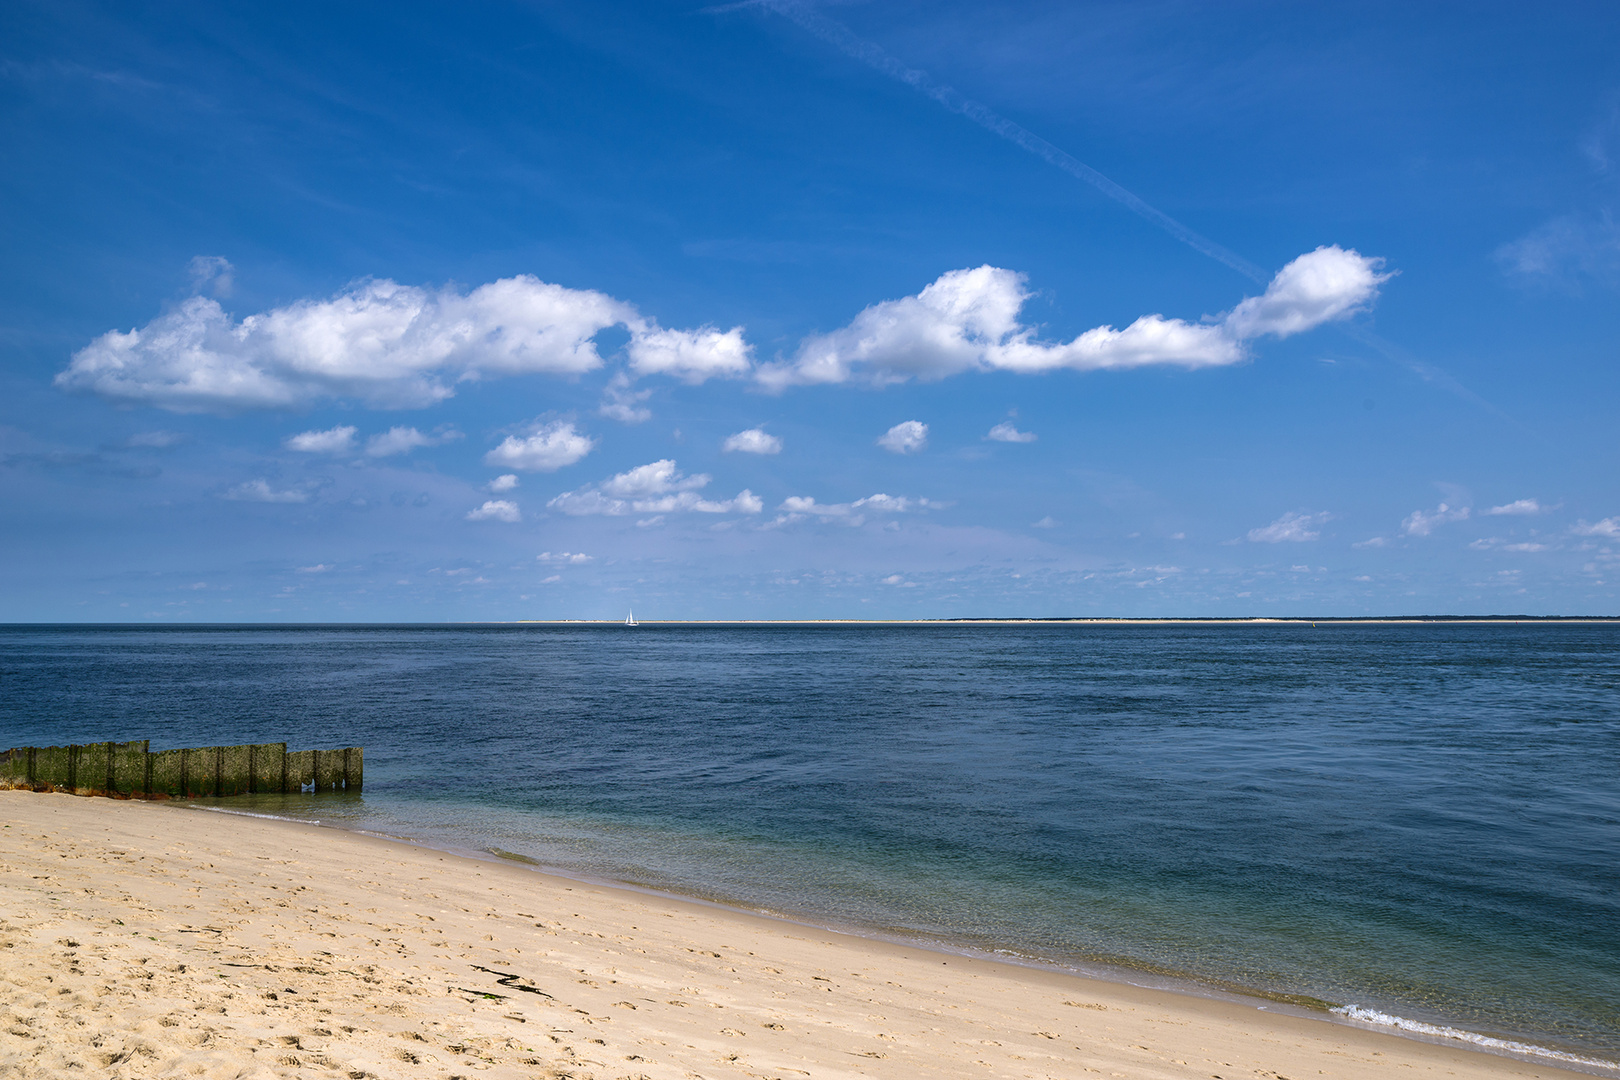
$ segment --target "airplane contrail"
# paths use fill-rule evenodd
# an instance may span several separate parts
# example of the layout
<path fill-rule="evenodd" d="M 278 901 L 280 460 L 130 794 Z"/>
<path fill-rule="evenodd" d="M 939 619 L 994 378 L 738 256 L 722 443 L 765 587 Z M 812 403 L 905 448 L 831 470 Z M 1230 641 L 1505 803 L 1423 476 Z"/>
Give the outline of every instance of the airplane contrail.
<path fill-rule="evenodd" d="M 744 0 L 702 9 L 711 14 L 760 7 L 785 18 L 870 67 L 909 86 L 945 107 L 1085 182 L 1195 250 L 1263 285 L 1272 277 L 1255 264 L 1174 219 L 1097 170 L 987 106 L 965 96 L 920 69 L 909 67 L 878 45 L 860 37 L 844 25 L 795 0 Z M 1524 426 L 1437 366 L 1418 359 L 1364 327 L 1343 324 L 1338 329 L 1388 359 L 1408 368 L 1423 379 L 1525 431 Z"/>
<path fill-rule="evenodd" d="M 844 25 L 792 0 L 748 0 L 706 9 L 710 14 L 759 6 L 789 20 L 857 60 L 913 88 L 953 112 L 963 116 L 1090 185 L 1190 247 L 1257 282 L 1264 283 L 1270 278 L 1261 268 L 1174 219 L 1097 170 L 987 106 L 932 78 L 927 72 L 907 66 L 879 46 L 856 35 Z"/>

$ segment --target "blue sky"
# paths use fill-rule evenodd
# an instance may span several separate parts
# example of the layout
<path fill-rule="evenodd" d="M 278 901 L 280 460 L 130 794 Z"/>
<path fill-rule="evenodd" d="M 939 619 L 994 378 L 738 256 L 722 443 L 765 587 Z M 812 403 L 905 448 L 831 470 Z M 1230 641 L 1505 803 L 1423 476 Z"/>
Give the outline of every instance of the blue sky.
<path fill-rule="evenodd" d="M 1468 5 L 790 3 L 746 4 L 8 5 L 0 18 L 0 276 L 1 620 L 363 620 L 585 618 L 719 618 L 1620 612 L 1620 344 L 1620 17 L 1606 5 Z"/>

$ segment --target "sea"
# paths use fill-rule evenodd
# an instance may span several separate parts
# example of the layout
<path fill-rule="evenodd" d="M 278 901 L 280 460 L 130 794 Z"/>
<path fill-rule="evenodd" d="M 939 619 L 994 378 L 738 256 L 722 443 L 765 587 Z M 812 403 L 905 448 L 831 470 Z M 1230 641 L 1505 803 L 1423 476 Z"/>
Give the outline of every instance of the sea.
<path fill-rule="evenodd" d="M 281 741 L 293 748 L 365 747 L 363 792 L 214 799 L 216 808 L 305 819 L 455 850 L 518 858 L 563 874 L 688 896 L 837 929 L 1203 993 L 1604 1073 L 1620 1060 L 1620 624 L 1442 623 L 999 624 L 0 626 L 0 747 L 146 738 L 156 748 Z"/>

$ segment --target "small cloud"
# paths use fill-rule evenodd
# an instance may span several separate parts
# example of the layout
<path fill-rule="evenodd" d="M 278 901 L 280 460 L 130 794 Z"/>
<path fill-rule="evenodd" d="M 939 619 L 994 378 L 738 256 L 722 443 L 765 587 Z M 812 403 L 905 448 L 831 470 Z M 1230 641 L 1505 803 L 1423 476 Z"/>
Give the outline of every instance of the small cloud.
<path fill-rule="evenodd" d="M 307 574 L 324 573 L 330 571 L 335 568 L 331 565 L 322 563 L 310 566 L 296 567 L 295 570 L 298 573 Z"/>
<path fill-rule="evenodd" d="M 266 479 L 256 479 L 232 487 L 224 494 L 224 498 L 235 501 L 247 501 L 269 503 L 301 504 L 309 501 L 310 497 L 308 491 L 291 489 L 283 490 L 274 490 Z"/>
<path fill-rule="evenodd" d="M 184 441 L 186 436 L 174 432 L 160 430 L 133 434 L 126 439 L 124 443 L 125 448 L 140 449 L 161 449 L 174 446 Z"/>
<path fill-rule="evenodd" d="M 1388 546 L 1390 542 L 1387 538 L 1381 537 L 1374 537 L 1366 540 L 1353 543 L 1351 547 L 1358 548 L 1382 548 Z"/>
<path fill-rule="evenodd" d="M 509 436 L 498 446 L 486 454 L 484 460 L 486 464 L 511 468 L 523 471 L 551 472 L 575 463 L 590 453 L 596 444 L 595 440 L 579 432 L 571 421 L 556 421 L 534 427 L 527 436 Z"/>
<path fill-rule="evenodd" d="M 926 447 L 928 435 L 928 425 L 918 421 L 910 420 L 895 425 L 877 440 L 877 445 L 891 452 L 904 455 L 918 453 Z"/>
<path fill-rule="evenodd" d="M 1469 519 L 1470 509 L 1465 506 L 1454 509 L 1442 501 L 1434 512 L 1415 511 L 1402 521 L 1402 529 L 1405 534 L 1416 536 L 1427 536 L 1438 526 L 1446 523 Z"/>
<path fill-rule="evenodd" d="M 1490 508 L 1484 512 L 1488 515 L 1501 516 L 1529 516 L 1544 513 L 1550 508 L 1544 507 L 1533 497 Z"/>
<path fill-rule="evenodd" d="M 1366 575 L 1360 575 L 1353 578 L 1352 580 L 1361 583 L 1369 583 L 1373 581 L 1373 577 Z"/>
<path fill-rule="evenodd" d="M 283 444 L 287 449 L 304 453 L 321 453 L 340 454 L 350 452 L 354 446 L 357 429 L 349 425 L 341 425 L 331 429 L 307 431 L 288 437 Z"/>
<path fill-rule="evenodd" d="M 916 588 L 916 583 L 904 580 L 901 574 L 893 574 L 880 580 L 881 584 L 904 588 Z"/>
<path fill-rule="evenodd" d="M 461 433 L 449 427 L 433 435 L 426 435 L 413 427 L 395 426 L 386 432 L 372 436 L 367 442 L 365 453 L 371 457 L 386 457 L 407 453 L 417 448 L 435 446 L 461 438 Z"/>
<path fill-rule="evenodd" d="M 490 500 L 465 515 L 468 521 L 496 520 L 508 523 L 514 523 L 521 520 L 521 511 L 516 503 L 505 500 Z"/>
<path fill-rule="evenodd" d="M 198 294 L 207 291 L 216 297 L 228 297 L 234 289 L 234 268 L 228 259 L 221 256 L 209 256 L 199 255 L 191 258 L 188 269 L 192 282 L 192 294 Z"/>
<path fill-rule="evenodd" d="M 1058 523 L 1049 515 L 1039 520 L 1031 523 L 1031 528 L 1050 529 L 1055 527 Z"/>
<path fill-rule="evenodd" d="M 492 493 L 501 493 L 513 490 L 519 486 L 519 478 L 514 474 L 504 474 L 493 479 L 485 487 Z"/>
<path fill-rule="evenodd" d="M 573 516 L 603 515 L 618 516 L 634 512 L 662 515 L 675 512 L 724 513 L 732 512 L 754 514 L 763 511 L 763 502 L 746 488 L 731 500 L 712 500 L 703 498 L 696 491 L 708 485 L 712 478 L 707 474 L 683 475 L 673 459 L 662 459 L 615 475 L 605 481 L 556 496 L 547 506 Z"/>
<path fill-rule="evenodd" d="M 1606 518 L 1594 523 L 1588 523 L 1584 520 L 1579 521 L 1570 531 L 1576 535 L 1583 536 L 1595 536 L 1616 539 L 1620 539 L 1620 516 Z"/>
<path fill-rule="evenodd" d="M 739 452 L 766 455 L 773 455 L 781 452 L 783 444 L 781 438 L 771 435 L 757 427 L 736 433 L 726 438 L 722 445 L 723 452 Z"/>
<path fill-rule="evenodd" d="M 541 580 L 540 584 L 550 584 L 560 582 L 562 579 L 560 575 L 553 574 Z"/>
<path fill-rule="evenodd" d="M 587 554 L 581 553 L 558 552 L 554 553 L 548 551 L 541 553 L 536 557 L 538 561 L 546 563 L 568 564 L 575 565 L 587 563 L 593 561 L 593 557 Z"/>
<path fill-rule="evenodd" d="M 1248 541 L 1269 543 L 1290 542 L 1304 542 L 1318 540 L 1321 534 L 1316 528 L 1330 519 L 1332 515 L 1327 512 L 1309 514 L 1289 512 L 1268 525 L 1251 530 L 1247 535 Z"/>
<path fill-rule="evenodd" d="M 641 423 L 651 418 L 652 412 L 639 404 L 651 396 L 651 390 L 633 390 L 630 378 L 624 372 L 619 372 L 610 379 L 604 390 L 603 399 L 598 411 L 599 415 L 625 423 Z"/>
<path fill-rule="evenodd" d="M 1028 443 L 1038 440 L 1036 433 L 1019 431 L 1012 422 L 1002 422 L 993 427 L 984 438 L 989 440 L 1013 443 Z"/>

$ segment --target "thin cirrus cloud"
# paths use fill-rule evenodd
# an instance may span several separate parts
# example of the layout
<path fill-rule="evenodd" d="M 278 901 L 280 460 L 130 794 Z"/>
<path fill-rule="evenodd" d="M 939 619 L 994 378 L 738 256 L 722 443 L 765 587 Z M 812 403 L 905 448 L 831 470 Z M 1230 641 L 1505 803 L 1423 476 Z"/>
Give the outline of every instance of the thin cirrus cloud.
<path fill-rule="evenodd" d="M 1038 437 L 1035 433 L 1020 431 L 1012 422 L 1003 422 L 993 426 L 984 438 L 988 440 L 1012 443 L 1028 443 L 1037 441 Z"/>
<path fill-rule="evenodd" d="M 1065 368 L 1084 371 L 1166 365 L 1194 368 L 1235 364 L 1249 357 L 1247 343 L 1264 336 L 1288 337 L 1352 315 L 1371 304 L 1390 275 L 1379 272 L 1383 262 L 1337 246 L 1323 246 L 1292 261 L 1275 275 L 1262 296 L 1247 298 L 1217 320 L 1195 323 L 1156 314 L 1142 316 L 1123 329 L 1098 326 L 1065 343 L 1036 341 L 1034 328 L 1018 319 L 1029 294 L 1022 274 L 989 265 L 948 272 L 916 295 L 868 306 L 845 328 L 806 339 L 791 360 L 762 365 L 755 376 L 764 387 L 778 391 L 794 385 L 864 382 L 878 386 L 914 380 L 930 381 L 969 371 L 1045 372 Z"/>
<path fill-rule="evenodd" d="M 140 328 L 107 332 L 76 353 L 54 382 L 62 389 L 92 392 L 115 401 L 152 405 L 178 412 L 230 412 L 244 409 L 296 407 L 329 398 L 354 398 L 376 408 L 422 407 L 453 396 L 456 382 L 514 375 L 578 376 L 604 365 L 593 338 L 604 329 L 621 324 L 629 330 L 628 363 L 637 373 L 669 375 L 690 382 L 747 371 L 752 359 L 740 329 L 666 330 L 627 303 L 592 290 L 571 289 L 522 275 L 491 282 L 464 294 L 457 289 L 408 286 L 387 279 L 362 281 L 327 299 L 308 299 L 236 320 L 213 297 L 195 296 Z"/>
<path fill-rule="evenodd" d="M 820 503 L 812 497 L 790 495 L 779 507 L 780 514 L 769 524 L 779 526 L 814 519 L 827 523 L 838 523 L 853 526 L 864 524 L 869 514 L 899 514 L 941 509 L 946 505 L 926 498 L 916 498 L 879 493 L 846 503 Z"/>
<path fill-rule="evenodd" d="M 738 452 L 762 455 L 775 455 L 781 452 L 783 445 L 781 438 L 767 433 L 760 428 L 756 427 L 732 434 L 723 441 L 722 452 Z"/>
<path fill-rule="evenodd" d="M 1283 515 L 1269 524 L 1249 531 L 1246 536 L 1249 541 L 1263 543 L 1304 542 L 1314 541 L 1320 538 L 1320 526 L 1332 518 L 1329 512 L 1307 513 L 1290 512 Z"/>
<path fill-rule="evenodd" d="M 629 376 L 663 375 L 689 383 L 750 376 L 767 391 L 798 385 L 860 382 L 872 385 L 939 379 L 967 371 L 1103 370 L 1165 365 L 1194 368 L 1235 364 L 1249 357 L 1248 343 L 1264 336 L 1287 337 L 1354 314 L 1371 304 L 1389 275 L 1380 272 L 1382 260 L 1328 245 L 1293 260 L 1274 277 L 1262 296 L 1246 298 L 1217 320 L 1197 322 L 1146 314 L 1124 328 L 1098 326 L 1067 342 L 1043 342 L 1018 317 L 1030 294 L 1021 273 L 988 265 L 948 272 L 914 296 L 873 304 L 841 330 L 806 337 L 791 358 L 757 365 L 741 328 L 666 329 L 628 303 L 592 290 L 571 289 L 524 275 L 494 281 L 467 292 L 367 279 L 327 299 L 308 299 L 236 320 L 215 298 L 196 295 L 140 328 L 105 333 L 77 352 L 54 382 L 60 388 L 184 413 L 302 406 L 330 398 L 354 398 L 374 408 L 422 407 L 453 397 L 458 382 L 521 375 L 576 377 L 604 366 L 594 338 L 613 325 L 627 328 L 626 366 L 607 387 L 602 413 L 632 423 L 650 416 Z"/>
<path fill-rule="evenodd" d="M 927 424 L 910 419 L 895 425 L 876 441 L 877 445 L 893 453 L 904 455 L 919 453 L 927 446 L 929 429 Z"/>
<path fill-rule="evenodd" d="M 1434 511 L 1416 510 L 1402 521 L 1402 530 L 1407 536 L 1428 536 L 1439 526 L 1452 522 L 1466 520 L 1470 517 L 1471 512 L 1469 507 L 1465 506 L 1454 508 L 1442 501 Z"/>
<path fill-rule="evenodd" d="M 572 516 L 620 516 L 633 512 L 660 515 L 684 512 L 719 514 L 730 513 L 757 514 L 763 510 L 763 502 L 746 488 L 729 500 L 707 500 L 697 493 L 713 479 L 707 474 L 683 475 L 674 459 L 662 459 L 615 475 L 605 481 L 558 495 L 548 502 L 547 507 Z"/>
<path fill-rule="evenodd" d="M 478 507 L 468 512 L 465 516 L 467 521 L 480 521 L 491 520 L 509 523 L 515 523 L 521 520 L 521 511 L 517 504 L 508 500 L 488 500 Z"/>
<path fill-rule="evenodd" d="M 484 456 L 485 463 L 492 466 L 535 472 L 552 472 L 577 462 L 589 454 L 596 445 L 596 441 L 578 431 L 572 422 L 560 420 L 533 425 L 525 435 L 510 435 Z"/>
<path fill-rule="evenodd" d="M 225 492 L 223 498 L 235 501 L 288 504 L 298 504 L 307 503 L 311 497 L 309 491 L 297 489 L 274 489 L 266 479 L 256 479 L 236 485 Z"/>

